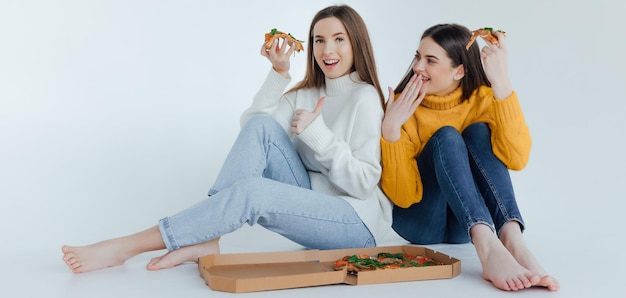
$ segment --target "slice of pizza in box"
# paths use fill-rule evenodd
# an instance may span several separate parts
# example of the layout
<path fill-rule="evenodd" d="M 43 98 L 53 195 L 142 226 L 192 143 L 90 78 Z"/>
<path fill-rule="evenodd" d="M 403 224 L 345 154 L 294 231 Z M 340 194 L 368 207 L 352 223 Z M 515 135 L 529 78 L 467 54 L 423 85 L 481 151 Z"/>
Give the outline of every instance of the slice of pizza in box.
<path fill-rule="evenodd" d="M 409 245 L 352 249 L 322 250 L 307 250 L 297 251 L 209 255 L 200 258 L 198 266 L 202 277 L 212 290 L 236 293 L 253 292 L 336 284 L 357 285 L 453 278 L 461 273 L 461 261 L 457 259 L 425 247 Z"/>

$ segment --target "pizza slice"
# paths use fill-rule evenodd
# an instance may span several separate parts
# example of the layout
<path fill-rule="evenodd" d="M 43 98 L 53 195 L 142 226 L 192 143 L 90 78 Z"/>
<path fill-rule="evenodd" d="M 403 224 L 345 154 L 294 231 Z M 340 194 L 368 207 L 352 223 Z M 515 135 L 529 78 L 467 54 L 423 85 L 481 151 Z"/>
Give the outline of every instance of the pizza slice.
<path fill-rule="evenodd" d="M 273 28 L 270 32 L 266 33 L 265 34 L 265 47 L 266 49 L 270 49 L 272 47 L 274 40 L 281 38 L 285 39 L 288 43 L 289 44 L 295 43 L 294 44 L 296 53 L 297 52 L 299 52 L 303 50 L 303 41 L 299 40 L 294 37 L 289 33 L 285 33 L 280 31 L 275 28 Z"/>
<path fill-rule="evenodd" d="M 497 36 L 494 32 L 500 32 L 504 34 L 505 32 L 501 30 L 494 30 L 493 28 L 489 27 L 485 27 L 472 31 L 471 30 L 472 35 L 466 46 L 466 49 L 469 50 L 470 46 L 473 44 L 477 37 L 481 37 L 491 44 L 498 45 L 499 41 Z"/>
<path fill-rule="evenodd" d="M 418 255 L 412 255 L 401 253 L 393 254 L 385 252 L 381 252 L 375 258 L 364 254 L 346 256 L 341 259 L 335 261 L 333 266 L 334 270 L 343 270 L 345 267 L 349 273 L 354 274 L 363 271 L 404 268 L 413 267 L 419 267 L 441 265 L 443 264 L 429 257 Z"/>

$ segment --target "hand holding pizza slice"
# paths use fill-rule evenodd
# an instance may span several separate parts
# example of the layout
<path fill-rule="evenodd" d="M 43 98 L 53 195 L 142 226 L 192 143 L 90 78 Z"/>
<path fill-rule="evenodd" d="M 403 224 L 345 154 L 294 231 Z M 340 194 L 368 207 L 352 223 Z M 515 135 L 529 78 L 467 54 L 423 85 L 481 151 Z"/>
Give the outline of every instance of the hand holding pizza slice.
<path fill-rule="evenodd" d="M 285 33 L 280 31 L 275 28 L 274 27 L 271 31 L 265 34 L 265 47 L 268 51 L 272 46 L 275 40 L 281 38 L 285 39 L 288 44 L 293 44 L 295 47 L 295 52 L 299 52 L 303 50 L 303 41 L 299 40 L 294 37 L 289 33 Z"/>
<path fill-rule="evenodd" d="M 505 35 L 505 32 L 501 30 L 494 30 L 493 28 L 489 27 L 484 27 L 476 30 L 472 31 L 472 35 L 469 41 L 466 46 L 466 49 L 469 50 L 470 46 L 474 43 L 475 39 L 480 36 L 481 37 L 486 41 L 490 43 L 495 45 L 499 45 L 499 41 L 497 36 L 494 32 L 500 32 Z"/>

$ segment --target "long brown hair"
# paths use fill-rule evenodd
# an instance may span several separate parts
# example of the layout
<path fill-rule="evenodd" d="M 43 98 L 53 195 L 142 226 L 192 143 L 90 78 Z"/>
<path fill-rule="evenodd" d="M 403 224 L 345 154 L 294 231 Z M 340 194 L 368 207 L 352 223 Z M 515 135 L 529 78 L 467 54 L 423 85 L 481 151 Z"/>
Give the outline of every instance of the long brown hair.
<path fill-rule="evenodd" d="M 430 36 L 436 43 L 444 49 L 451 60 L 452 67 L 456 67 L 460 65 L 464 65 L 465 74 L 460 82 L 462 90 L 461 101 L 467 100 L 476 89 L 482 85 L 491 86 L 484 71 L 480 55 L 480 50 L 477 41 L 473 43 L 469 50 L 466 50 L 466 45 L 471 36 L 470 30 L 464 26 L 457 24 L 437 24 L 425 30 L 420 40 Z M 405 75 L 393 92 L 397 94 L 401 93 L 414 73 L 413 66 L 414 59 Z"/>
<path fill-rule="evenodd" d="M 287 92 L 288 93 L 304 88 L 320 88 L 325 86 L 325 75 L 315 61 L 313 50 L 313 30 L 315 25 L 320 20 L 331 17 L 336 17 L 341 21 L 346 29 L 354 54 L 354 62 L 351 71 L 356 71 L 362 80 L 374 86 L 378 93 L 382 105 L 384 105 L 384 98 L 378 77 L 373 50 L 365 23 L 359 14 L 352 7 L 345 5 L 340 5 L 336 6 L 329 6 L 320 11 L 314 16 L 309 29 L 307 63 L 305 78 Z"/>

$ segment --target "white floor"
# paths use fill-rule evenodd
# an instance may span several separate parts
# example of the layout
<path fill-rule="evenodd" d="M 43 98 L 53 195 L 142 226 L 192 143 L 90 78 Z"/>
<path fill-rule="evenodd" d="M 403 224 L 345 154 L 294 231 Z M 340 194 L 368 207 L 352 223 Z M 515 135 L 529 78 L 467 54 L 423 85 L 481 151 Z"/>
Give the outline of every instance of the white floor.
<path fill-rule="evenodd" d="M 624 257 L 615 258 L 604 252 L 606 247 L 595 245 L 592 237 L 577 246 L 568 246 L 572 235 L 563 236 L 564 241 L 552 241 L 558 248 L 553 249 L 541 245 L 538 235 L 527 235 L 528 242 L 535 241 L 535 252 L 553 275 L 559 278 L 562 289 L 558 292 L 551 292 L 541 289 L 529 289 L 513 293 L 504 292 L 496 289 L 489 283 L 481 279 L 480 266 L 472 245 L 436 245 L 430 247 L 462 260 L 462 274 L 452 279 L 358 286 L 339 285 L 239 294 L 224 293 L 211 290 L 200 276 L 196 264 L 185 264 L 171 269 L 154 272 L 145 270 L 144 266 L 150 258 L 161 253 L 147 254 L 130 259 L 125 265 L 83 274 L 72 274 L 60 259 L 61 255 L 58 250 L 32 248 L 31 253 L 20 255 L 2 255 L 0 271 L 0 296 L 5 297 L 174 297 L 382 297 L 389 294 L 398 297 L 624 297 L 626 290 L 621 286 L 623 274 L 619 261 Z M 246 227 L 222 239 L 223 252 L 233 253 L 258 251 L 297 250 L 298 246 L 259 227 Z M 266 240 L 250 246 L 249 238 Z M 570 262 L 575 257 L 582 257 L 583 263 L 574 264 Z"/>

